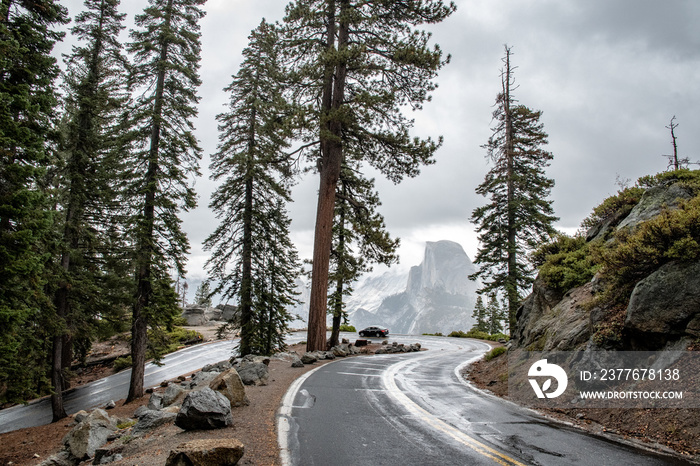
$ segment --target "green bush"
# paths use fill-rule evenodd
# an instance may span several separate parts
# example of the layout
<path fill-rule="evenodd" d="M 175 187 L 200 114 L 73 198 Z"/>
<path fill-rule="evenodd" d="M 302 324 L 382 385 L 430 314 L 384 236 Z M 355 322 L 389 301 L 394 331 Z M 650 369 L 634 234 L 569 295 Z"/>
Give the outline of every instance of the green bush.
<path fill-rule="evenodd" d="M 129 368 L 131 368 L 133 364 L 131 355 L 128 356 L 120 357 L 115 360 L 113 364 L 113 368 L 114 368 L 116 372 Z"/>
<path fill-rule="evenodd" d="M 481 339 L 482 340 L 497 341 L 502 339 L 507 341 L 510 337 L 502 333 L 498 333 L 492 335 L 482 331 L 472 329 L 468 332 L 458 331 L 453 331 L 447 335 L 448 337 L 465 338 Z"/>
<path fill-rule="evenodd" d="M 339 330 L 342 332 L 357 332 L 356 328 L 354 326 L 346 324 L 342 324 L 344 325 L 340 325 Z"/>
<path fill-rule="evenodd" d="M 659 215 L 638 225 L 633 231 L 618 231 L 612 242 L 594 252 L 594 260 L 602 264 L 602 272 L 605 278 L 611 279 L 614 286 L 632 286 L 667 262 L 674 261 L 688 262 L 700 259 L 700 196 L 690 200 L 681 202 L 678 209 L 666 210 Z"/>
<path fill-rule="evenodd" d="M 421 335 L 428 336 L 438 336 L 442 337 L 444 335 L 440 332 L 435 332 L 437 333 L 424 333 Z"/>
<path fill-rule="evenodd" d="M 559 235 L 556 239 L 543 245 L 531 255 L 533 262 L 539 269 L 539 275 L 550 289 L 563 293 L 569 290 L 583 285 L 591 280 L 600 267 L 593 259 L 590 253 L 590 245 L 583 236 L 577 236 Z"/>
<path fill-rule="evenodd" d="M 489 361 L 496 357 L 497 357 L 507 352 L 507 348 L 503 346 L 499 346 L 501 347 L 496 347 L 486 353 L 484 357 L 486 361 Z"/>
<path fill-rule="evenodd" d="M 620 190 L 617 194 L 606 199 L 598 206 L 594 209 L 592 214 L 582 222 L 582 227 L 587 229 L 597 225 L 617 215 L 621 218 L 632 210 L 639 202 L 646 189 L 636 186 Z"/>

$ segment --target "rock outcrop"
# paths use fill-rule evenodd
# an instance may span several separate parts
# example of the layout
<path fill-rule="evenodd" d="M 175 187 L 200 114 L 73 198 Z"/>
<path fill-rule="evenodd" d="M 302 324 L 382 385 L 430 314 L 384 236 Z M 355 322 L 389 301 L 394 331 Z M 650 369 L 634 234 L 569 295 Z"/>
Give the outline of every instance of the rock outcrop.
<path fill-rule="evenodd" d="M 640 350 L 656 350 L 682 339 L 696 339 L 700 337 L 700 261 L 665 262 L 635 284 L 625 308 L 615 312 L 622 312 L 614 323 L 611 319 L 612 310 L 596 307 L 593 303 L 594 296 L 604 288 L 598 275 L 588 284 L 569 290 L 563 295 L 552 290 L 538 277 L 533 286 L 533 291 L 523 302 L 517 313 L 518 325 L 513 334 L 514 344 L 530 350 L 571 350 L 597 347 L 595 332 L 603 326 L 614 327 L 621 335 L 617 349 Z M 643 223 L 656 217 L 666 210 L 678 208 L 681 202 L 693 198 L 693 192 L 686 183 L 667 181 L 646 190 L 638 203 L 631 209 L 619 211 L 590 228 L 586 236 L 587 241 L 611 241 L 612 233 L 621 230 L 633 232 Z"/>
<path fill-rule="evenodd" d="M 668 340 L 687 336 L 700 338 L 700 263 L 696 262 L 687 264 L 672 262 L 664 265 L 655 272 L 639 282 L 634 289 L 627 310 L 624 325 L 630 336 L 634 345 L 649 347 L 650 339 L 662 345 Z"/>

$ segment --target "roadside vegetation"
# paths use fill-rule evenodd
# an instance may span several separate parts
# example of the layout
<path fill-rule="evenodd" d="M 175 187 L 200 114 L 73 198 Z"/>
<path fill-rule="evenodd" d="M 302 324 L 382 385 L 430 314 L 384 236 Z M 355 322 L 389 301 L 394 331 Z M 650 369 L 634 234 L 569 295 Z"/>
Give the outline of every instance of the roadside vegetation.
<path fill-rule="evenodd" d="M 621 333 L 625 310 L 632 292 L 637 283 L 665 264 L 673 261 L 683 263 L 697 261 L 700 257 L 700 171 L 683 169 L 640 178 L 634 186 L 622 189 L 601 203 L 582 224 L 582 229 L 599 229 L 595 238 L 587 241 L 586 234 L 582 232 L 574 236 L 559 235 L 554 240 L 539 247 L 532 255 L 532 260 L 539 269 L 539 276 L 549 288 L 563 294 L 569 290 L 587 284 L 597 273 L 597 279 L 602 288 L 587 305 L 590 309 L 597 307 L 605 310 L 605 319 L 599 324 L 593 338 L 596 343 L 613 347 L 621 342 Z M 613 230 L 641 200 L 645 190 L 673 184 L 690 193 L 691 199 L 678 200 L 676 208 L 663 208 L 660 214 L 633 227 Z"/>

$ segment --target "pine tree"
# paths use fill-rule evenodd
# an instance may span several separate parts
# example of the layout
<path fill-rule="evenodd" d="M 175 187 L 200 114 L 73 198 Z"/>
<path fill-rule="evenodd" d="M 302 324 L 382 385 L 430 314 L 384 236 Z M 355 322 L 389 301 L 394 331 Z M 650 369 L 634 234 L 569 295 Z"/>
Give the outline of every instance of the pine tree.
<path fill-rule="evenodd" d="M 503 332 L 502 322 L 505 317 L 503 310 L 502 310 L 496 294 L 492 292 L 489 294 L 486 307 L 487 325 L 488 328 L 487 332 L 492 335 L 498 333 Z"/>
<path fill-rule="evenodd" d="M 256 261 L 256 276 L 254 280 L 254 293 L 253 304 L 257 322 L 252 353 L 269 355 L 286 349 L 285 337 L 288 333 L 288 324 L 293 318 L 288 309 L 298 304 L 296 286 L 297 280 L 300 274 L 301 266 L 296 250 L 290 239 L 289 230 L 291 222 L 285 211 L 285 201 L 278 197 L 276 206 L 267 215 L 267 227 L 263 232 L 262 254 L 257 255 L 262 259 Z"/>
<path fill-rule="evenodd" d="M 488 324 L 488 320 L 487 310 L 483 302 L 482 296 L 478 294 L 477 299 L 472 316 L 476 321 L 472 329 L 482 332 L 488 332 L 489 328 Z"/>
<path fill-rule="evenodd" d="M 130 85 L 139 95 L 130 111 L 131 147 L 129 162 L 134 175 L 126 193 L 131 196 L 125 204 L 132 208 L 130 223 L 134 228 L 135 257 L 137 288 L 132 314 L 132 375 L 127 402 L 142 396 L 145 358 L 148 340 L 146 328 L 171 321 L 178 312 L 177 301 L 169 274 L 173 267 L 179 275 L 185 275 L 184 262 L 190 244 L 181 227 L 180 212 L 196 207 L 196 195 L 190 181 L 193 175 L 199 175 L 199 162 L 201 155 L 192 120 L 197 114 L 198 97 L 196 91 L 201 82 L 198 73 L 201 52 L 199 20 L 205 15 L 201 7 L 206 0 L 149 0 L 149 6 L 134 20 L 139 29 L 131 32 L 132 42 L 127 45 L 135 60 L 130 76 Z"/>
<path fill-rule="evenodd" d="M 297 277 L 299 266 L 294 259 L 296 253 L 288 237 L 288 221 L 282 205 L 290 201 L 289 192 L 290 159 L 284 151 L 289 146 L 290 130 L 286 122 L 289 111 L 283 95 L 283 79 L 280 73 L 277 44 L 279 31 L 264 21 L 250 34 L 248 47 L 243 51 L 244 59 L 239 70 L 226 90 L 230 95 L 228 111 L 218 115 L 220 138 L 218 152 L 212 156 L 212 179 L 222 182 L 213 195 L 210 205 L 222 223 L 205 241 L 205 249 L 213 252 L 206 265 L 212 280 L 217 283 L 214 292 L 221 293 L 223 298 L 237 300 L 240 308 L 241 337 L 239 351 L 241 355 L 266 352 L 276 344 L 272 336 L 284 331 L 286 323 L 279 303 L 291 300 L 289 276 Z"/>
<path fill-rule="evenodd" d="M 351 295 L 353 291 L 352 286 L 363 274 L 372 270 L 371 263 L 379 263 L 389 266 L 399 261 L 396 252 L 399 245 L 399 239 L 392 239 L 386 229 L 383 216 L 376 211 L 381 204 L 378 196 L 374 189 L 374 180 L 365 178 L 359 170 L 346 164 L 342 167 L 336 194 L 336 210 L 333 231 L 333 247 L 330 258 L 329 285 L 334 287 L 328 298 L 328 308 L 333 317 L 330 343 L 331 347 L 338 344 L 341 320 L 348 318 L 344 308 L 344 298 Z"/>
<path fill-rule="evenodd" d="M 60 71 L 51 53 L 54 46 L 63 36 L 56 28 L 68 22 L 67 10 L 56 1 L 0 0 L 0 265 L 0 395 L 0 403 L 24 401 L 40 392 L 40 386 L 49 386 L 46 379 L 49 350 L 46 343 L 51 341 L 53 328 L 51 324 L 52 303 L 46 293 L 47 267 L 52 252 L 49 248 L 53 221 L 48 197 L 43 188 L 43 178 L 52 161 L 50 156 L 55 147 L 56 107 L 57 103 L 54 82 Z"/>
<path fill-rule="evenodd" d="M 540 121 L 541 112 L 532 110 L 522 105 L 516 105 L 511 92 L 513 88 L 513 69 L 510 62 L 511 49 L 506 46 L 504 60 L 505 67 L 501 76 L 502 91 L 497 96 L 493 118 L 497 123 L 488 142 L 484 147 L 490 160 L 494 165 L 476 190 L 478 194 L 489 197 L 489 203 L 472 211 L 472 220 L 478 227 L 480 246 L 474 262 L 484 266 L 471 277 L 488 279 L 484 291 L 502 290 L 508 301 L 508 322 L 511 329 L 515 327 L 515 317 L 521 294 L 533 281 L 533 271 L 526 254 L 555 232 L 552 225 L 558 219 L 553 214 L 552 201 L 547 199 L 555 182 L 545 176 L 544 170 L 554 157 L 542 148 L 547 144 L 547 136 Z"/>
<path fill-rule="evenodd" d="M 200 284 L 195 293 L 194 301 L 196 305 L 208 307 L 212 305 L 211 296 L 211 291 L 209 282 L 205 281 Z"/>
<path fill-rule="evenodd" d="M 326 317 L 329 267 L 332 244 L 336 194 L 343 161 L 363 161 L 376 168 L 390 180 L 398 182 L 406 176 L 417 176 L 420 165 L 430 163 L 441 142 L 411 138 L 408 132 L 413 123 L 402 114 L 401 107 L 420 109 L 436 86 L 432 80 L 446 62 L 439 47 L 429 47 L 429 33 L 415 29 L 418 25 L 441 22 L 455 10 L 454 2 L 447 6 L 438 0 L 427 0 L 407 2 L 368 2 L 353 0 L 296 0 L 287 7 L 284 49 L 297 82 L 292 88 L 296 98 L 306 109 L 307 132 L 305 145 L 319 172 L 320 183 L 315 232 L 307 350 L 324 350 L 326 346 Z"/>
<path fill-rule="evenodd" d="M 66 386 L 62 370 L 71 364 L 72 336 L 77 333 L 76 326 L 84 326 L 92 320 L 88 313 L 99 314 L 98 296 L 116 288 L 98 289 L 100 272 L 104 272 L 105 263 L 98 256 L 97 251 L 106 249 L 96 245 L 98 233 L 108 219 L 103 213 L 109 210 L 110 194 L 108 187 L 110 178 L 117 174 L 106 172 L 109 153 L 115 146 L 117 119 L 125 101 L 125 61 L 118 38 L 125 15 L 118 13 L 119 0 L 85 0 L 86 10 L 76 17 L 72 33 L 79 40 L 86 43 L 82 46 L 75 46 L 70 57 L 66 60 L 68 67 L 65 79 L 67 119 L 63 149 L 66 165 L 62 179 L 66 185 L 61 201 L 63 205 L 60 263 L 60 279 L 56 287 L 55 298 L 56 314 L 59 326 L 63 329 L 53 337 L 52 382 L 55 391 L 52 397 L 53 421 L 67 416 L 63 407 L 62 391 Z"/>

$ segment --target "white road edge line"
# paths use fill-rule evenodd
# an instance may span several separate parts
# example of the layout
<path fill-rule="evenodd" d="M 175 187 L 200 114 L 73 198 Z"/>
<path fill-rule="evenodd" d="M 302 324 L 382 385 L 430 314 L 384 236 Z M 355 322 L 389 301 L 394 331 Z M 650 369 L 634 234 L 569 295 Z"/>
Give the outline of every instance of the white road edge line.
<path fill-rule="evenodd" d="M 395 377 L 399 370 L 405 366 L 414 362 L 414 360 L 407 360 L 391 365 L 383 375 L 383 381 L 388 393 L 406 409 L 412 414 L 419 418 L 435 429 L 444 433 L 478 453 L 491 459 L 497 463 L 506 466 L 514 465 L 519 466 L 525 466 L 513 458 L 512 458 L 496 450 L 464 433 L 438 418 L 414 402 L 399 389 L 395 381 Z M 459 366 L 463 367 L 465 365 L 480 359 L 482 354 L 467 361 Z"/>
<path fill-rule="evenodd" d="M 338 361 L 333 361 L 330 363 L 324 364 L 309 371 L 300 376 L 291 384 L 284 396 L 280 407 L 277 413 L 278 444 L 280 448 L 280 461 L 282 466 L 291 466 L 291 459 L 289 447 L 290 418 L 292 413 L 293 405 L 294 400 L 302 384 L 315 372 L 328 364 Z"/>

